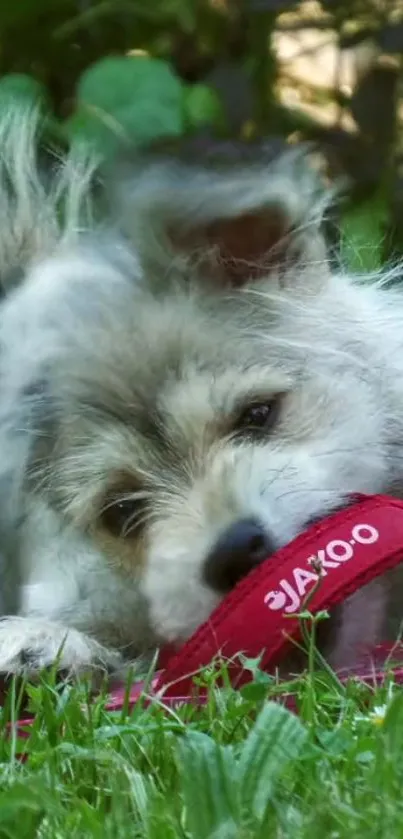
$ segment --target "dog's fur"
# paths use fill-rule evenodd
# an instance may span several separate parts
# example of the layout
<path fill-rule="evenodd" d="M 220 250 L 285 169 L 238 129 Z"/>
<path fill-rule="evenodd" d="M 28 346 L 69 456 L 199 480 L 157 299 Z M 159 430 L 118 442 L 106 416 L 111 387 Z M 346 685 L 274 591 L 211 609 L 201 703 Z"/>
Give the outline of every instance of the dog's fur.
<path fill-rule="evenodd" d="M 90 199 L 93 163 L 71 153 L 46 186 L 35 168 L 35 116 L 16 113 L 2 119 L 0 130 L 0 276 L 7 293 L 0 312 L 0 543 L 3 554 L 3 613 L 17 613 L 0 622 L 0 671 L 31 671 L 51 663 L 60 649 L 61 668 L 118 667 L 122 657 L 132 658 L 148 652 L 159 642 L 184 640 L 211 612 L 222 596 L 204 581 L 205 561 L 225 528 L 239 519 L 254 517 L 262 523 L 275 547 L 286 543 L 313 519 L 344 503 L 349 493 L 387 491 L 403 495 L 403 303 L 401 293 L 330 270 L 321 228 L 328 200 L 293 151 L 268 166 L 257 164 L 214 171 L 162 160 L 139 166 L 106 189 L 113 198 L 110 213 L 102 222 L 94 221 Z M 340 662 L 357 639 L 377 640 L 387 612 L 387 591 L 378 583 L 344 609 L 334 660 Z M 277 412 L 267 433 L 254 434 L 238 420 L 249 405 L 274 402 Z M 121 534 L 108 529 L 108 513 L 121 498 L 140 504 Z"/>

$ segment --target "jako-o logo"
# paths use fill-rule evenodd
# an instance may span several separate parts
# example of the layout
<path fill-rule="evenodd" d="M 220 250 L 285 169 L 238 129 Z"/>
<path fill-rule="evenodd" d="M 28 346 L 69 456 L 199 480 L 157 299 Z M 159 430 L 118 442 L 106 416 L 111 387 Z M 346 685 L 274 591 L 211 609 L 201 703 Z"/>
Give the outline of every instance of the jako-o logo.
<path fill-rule="evenodd" d="M 374 527 L 367 524 L 356 524 L 352 530 L 351 539 L 347 541 L 336 539 L 329 542 L 324 549 L 319 550 L 317 554 L 307 558 L 307 565 L 311 566 L 316 563 L 320 564 L 322 576 L 326 576 L 329 569 L 333 569 L 350 560 L 354 554 L 354 544 L 371 545 L 378 541 L 380 532 Z M 292 613 L 298 611 L 309 587 L 318 580 L 318 574 L 306 568 L 295 567 L 292 572 L 293 582 L 284 579 L 279 582 L 279 590 L 269 592 L 265 595 L 264 602 L 271 611 L 283 610 L 287 613 Z"/>

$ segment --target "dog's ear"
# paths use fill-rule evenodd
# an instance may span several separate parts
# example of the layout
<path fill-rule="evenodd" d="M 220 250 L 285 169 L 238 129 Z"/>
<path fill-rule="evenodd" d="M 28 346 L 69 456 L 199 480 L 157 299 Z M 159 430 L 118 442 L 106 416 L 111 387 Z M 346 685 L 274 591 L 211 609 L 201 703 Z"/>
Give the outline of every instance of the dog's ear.
<path fill-rule="evenodd" d="M 125 185 L 119 195 L 120 215 L 145 269 L 166 284 L 168 277 L 193 277 L 221 286 L 239 287 L 271 277 L 284 278 L 295 274 L 295 267 L 322 266 L 327 260 L 326 248 L 321 226 L 329 198 L 316 176 L 296 152 L 290 152 L 268 165 L 256 164 L 223 168 L 201 167 L 170 160 L 143 161 L 130 176 L 124 178 Z"/>

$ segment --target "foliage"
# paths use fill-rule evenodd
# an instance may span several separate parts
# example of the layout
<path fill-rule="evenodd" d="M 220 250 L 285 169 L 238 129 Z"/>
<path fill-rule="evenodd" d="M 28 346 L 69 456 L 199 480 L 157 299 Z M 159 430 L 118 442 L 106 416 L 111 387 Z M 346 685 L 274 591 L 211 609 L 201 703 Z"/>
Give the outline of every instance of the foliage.
<path fill-rule="evenodd" d="M 403 252 L 402 193 L 399 111 L 403 46 L 403 13 L 397 0 L 233 0 L 68 0 L 22 0 L 0 4 L 0 109 L 11 99 L 39 104 L 47 115 L 52 140 L 62 145 L 75 140 L 90 143 L 103 158 L 113 155 L 122 144 L 142 147 L 168 140 L 175 142 L 201 135 L 215 143 L 219 140 L 248 143 L 253 138 L 276 144 L 279 137 L 313 141 L 319 146 L 330 178 L 348 175 L 348 198 L 355 206 L 375 195 L 378 239 L 384 244 L 363 260 L 372 266 Z M 287 107 L 281 97 L 281 73 L 274 47 L 274 34 L 301 32 L 305 29 L 334 33 L 342 56 L 355 51 L 359 57 L 353 90 L 345 92 L 336 82 L 326 93 L 327 100 L 338 103 L 336 124 L 326 125 L 310 116 L 301 108 Z M 362 233 L 354 212 L 348 217 L 347 236 L 352 232 L 351 254 L 361 247 Z M 345 130 L 342 117 L 347 114 L 354 121 L 355 131 Z M 373 225 L 369 225 L 368 236 L 374 237 Z"/>
<path fill-rule="evenodd" d="M 349 839 L 353 836 L 375 839 L 403 834 L 401 787 L 403 779 L 402 744 L 403 692 L 388 676 L 382 686 L 370 688 L 353 680 L 344 687 L 317 669 L 280 688 L 275 679 L 261 673 L 256 662 L 249 662 L 254 680 L 239 690 L 216 687 L 218 678 L 228 685 L 228 673 L 224 662 L 218 674 L 206 669 L 198 678 L 207 689 L 206 704 L 164 709 L 160 702 L 137 702 L 132 710 L 106 711 L 103 697 L 90 700 L 87 684 L 56 686 L 53 674 L 44 675 L 38 685 L 27 686 L 30 708 L 36 715 L 25 739 L 18 739 L 13 722 L 21 715 L 20 694 L 12 685 L 0 718 L 0 839 L 118 839 L 129 836 L 147 839 L 261 839 L 272 835 L 290 839 Z M 294 700 L 298 715 L 284 705 L 280 690 Z"/>

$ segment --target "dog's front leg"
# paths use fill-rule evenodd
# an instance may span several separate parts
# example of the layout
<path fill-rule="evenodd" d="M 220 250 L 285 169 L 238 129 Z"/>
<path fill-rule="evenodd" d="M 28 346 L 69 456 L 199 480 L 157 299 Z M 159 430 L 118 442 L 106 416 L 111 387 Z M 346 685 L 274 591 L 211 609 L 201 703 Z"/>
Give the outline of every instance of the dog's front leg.
<path fill-rule="evenodd" d="M 89 672 L 99 675 L 117 673 L 122 666 L 122 660 L 120 654 L 108 649 L 90 637 L 77 630 L 52 621 L 27 617 L 5 617 L 0 620 L 0 673 L 10 675 L 14 674 L 31 676 L 56 664 L 58 670 L 75 676 Z"/>

